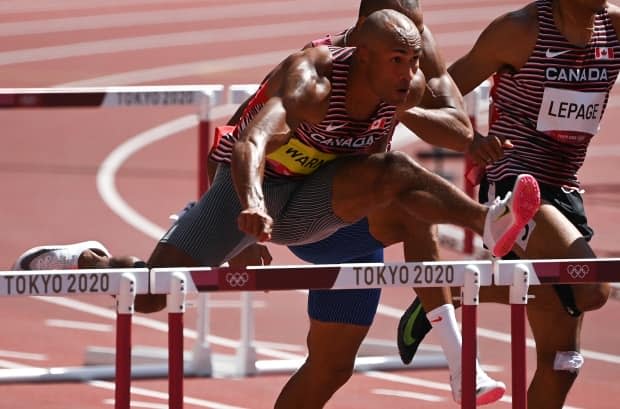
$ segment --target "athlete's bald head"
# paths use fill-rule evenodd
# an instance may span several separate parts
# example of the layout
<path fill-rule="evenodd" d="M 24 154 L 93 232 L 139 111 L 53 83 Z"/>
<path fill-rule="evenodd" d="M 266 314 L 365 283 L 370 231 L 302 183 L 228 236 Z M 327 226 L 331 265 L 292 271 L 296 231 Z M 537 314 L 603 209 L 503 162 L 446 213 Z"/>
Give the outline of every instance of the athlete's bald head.
<path fill-rule="evenodd" d="M 422 30 L 423 21 L 421 8 L 419 0 L 361 0 L 359 8 L 359 13 L 358 17 L 361 21 L 378 10 L 387 9 L 395 10 L 405 15 L 412 20 L 419 30 Z"/>
<path fill-rule="evenodd" d="M 388 46 L 390 48 L 401 48 L 406 51 L 411 49 L 416 50 L 421 49 L 421 40 L 418 29 L 408 17 L 392 9 L 382 9 L 369 14 L 364 20 L 359 30 L 359 45 L 368 47 L 370 49 L 375 49 L 380 45 Z"/>

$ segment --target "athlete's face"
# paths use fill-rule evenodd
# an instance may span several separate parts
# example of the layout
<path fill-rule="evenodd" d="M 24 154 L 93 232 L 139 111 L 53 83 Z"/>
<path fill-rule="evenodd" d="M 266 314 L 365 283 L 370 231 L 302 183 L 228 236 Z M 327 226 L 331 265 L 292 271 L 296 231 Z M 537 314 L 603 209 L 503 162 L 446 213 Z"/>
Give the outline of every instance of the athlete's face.
<path fill-rule="evenodd" d="M 413 76 L 419 67 L 419 60 L 421 53 L 421 41 L 419 36 L 417 32 L 410 34 L 397 36 L 391 41 L 382 42 L 378 47 L 371 51 L 371 63 L 369 69 L 369 84 L 375 93 L 381 97 L 384 101 L 390 104 L 397 105 L 404 103 L 407 98 Z"/>

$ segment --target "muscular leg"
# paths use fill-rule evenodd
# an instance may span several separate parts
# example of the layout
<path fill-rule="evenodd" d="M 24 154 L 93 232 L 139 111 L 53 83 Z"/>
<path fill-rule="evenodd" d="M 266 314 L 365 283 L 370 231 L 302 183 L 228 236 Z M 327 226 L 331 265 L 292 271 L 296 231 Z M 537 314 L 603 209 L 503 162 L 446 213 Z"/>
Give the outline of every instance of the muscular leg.
<path fill-rule="evenodd" d="M 535 296 L 528 304 L 528 318 L 536 344 L 537 364 L 536 372 L 528 390 L 528 408 L 561 409 L 569 391 L 578 374 L 565 371 L 558 371 L 553 368 L 554 360 L 557 352 L 572 351 L 580 351 L 580 334 L 583 317 L 572 317 L 566 312 L 552 286 L 543 285 L 531 287 L 529 293 Z M 552 205 L 543 204 L 534 219 L 536 224 L 525 250 L 515 246 L 515 252 L 523 258 L 535 259 L 556 258 L 595 258 L 594 253 L 579 231 Z M 583 311 L 599 308 L 606 302 L 610 289 L 604 284 L 574 286 L 577 306 Z M 483 287 L 481 291 L 481 301 L 507 303 L 508 288 Z"/>
<path fill-rule="evenodd" d="M 351 377 L 357 352 L 369 329 L 368 326 L 327 322 L 311 319 L 307 342 L 309 354 L 304 364 L 289 380 L 281 392 L 275 404 L 275 409 L 307 409 L 322 408 L 332 395 Z"/>
<path fill-rule="evenodd" d="M 310 325 L 307 341 L 309 354 L 305 363 L 289 380 L 282 390 L 275 405 L 276 409 L 322 408 L 330 398 L 352 375 L 356 356 L 360 346 L 368 331 L 374 317 L 379 300 L 380 290 L 376 289 L 367 290 L 310 290 L 308 302 L 308 312 L 310 316 Z M 383 258 L 383 249 L 380 247 L 367 255 L 354 257 L 352 251 L 345 243 L 342 252 L 334 252 L 335 245 L 345 237 L 356 237 L 356 224 L 344 234 L 337 233 L 320 243 L 313 243 L 309 246 L 292 248 L 293 252 L 306 261 L 315 262 L 380 262 Z M 381 245 L 357 235 L 363 243 L 360 247 L 370 251 L 373 245 Z M 326 251 L 321 251 L 323 244 L 327 245 Z"/>
<path fill-rule="evenodd" d="M 596 258 L 595 254 L 588 243 L 581 234 L 553 205 L 543 204 L 534 219 L 536 226 L 532 232 L 526 251 L 515 245 L 515 252 L 523 258 L 533 259 L 556 258 L 564 258 L 568 259 L 579 258 Z M 573 286 L 576 304 L 581 311 L 588 311 L 600 308 L 607 301 L 610 291 L 609 285 L 605 283 L 599 284 L 589 284 Z"/>
<path fill-rule="evenodd" d="M 470 228 L 482 235 L 487 207 L 474 201 L 458 188 L 420 166 L 407 155 L 399 152 L 387 152 L 389 153 L 373 154 L 366 158 L 356 158 L 342 161 L 334 176 L 332 192 L 332 203 L 335 214 L 346 221 L 354 221 L 393 204 L 401 206 L 402 212 L 410 217 L 416 217 L 430 224 L 448 223 Z"/>

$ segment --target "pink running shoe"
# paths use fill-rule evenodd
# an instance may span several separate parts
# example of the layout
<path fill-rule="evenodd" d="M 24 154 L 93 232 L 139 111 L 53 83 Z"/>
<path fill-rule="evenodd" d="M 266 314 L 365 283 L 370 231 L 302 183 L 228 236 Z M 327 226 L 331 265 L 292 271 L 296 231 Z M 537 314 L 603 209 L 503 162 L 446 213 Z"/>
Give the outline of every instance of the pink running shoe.
<path fill-rule="evenodd" d="M 45 270 L 68 269 L 77 269 L 79 257 L 83 251 L 88 249 L 97 250 L 108 256 L 110 255 L 107 249 L 100 243 L 96 241 L 87 241 L 66 245 L 52 245 L 35 247 L 28 250 L 21 255 L 16 261 L 13 267 L 14 270 Z"/>
<path fill-rule="evenodd" d="M 484 229 L 483 241 L 495 257 L 501 257 L 510 252 L 516 241 L 521 231 L 534 216 L 540 207 L 540 190 L 536 179 L 532 176 L 528 174 L 520 174 L 516 180 L 512 192 L 507 193 L 504 199 L 496 198 L 489 208 L 486 218 Z"/>

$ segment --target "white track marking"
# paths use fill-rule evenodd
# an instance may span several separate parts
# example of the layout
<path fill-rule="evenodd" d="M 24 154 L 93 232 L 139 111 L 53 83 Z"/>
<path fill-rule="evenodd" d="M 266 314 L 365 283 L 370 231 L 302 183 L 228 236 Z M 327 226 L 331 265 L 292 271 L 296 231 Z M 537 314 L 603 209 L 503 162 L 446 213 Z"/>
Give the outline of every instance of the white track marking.
<path fill-rule="evenodd" d="M 164 229 L 152 222 L 129 206 L 116 189 L 115 176 L 117 171 L 125 162 L 130 157 L 136 152 L 148 145 L 182 131 L 196 126 L 198 122 L 196 115 L 187 115 L 152 128 L 129 139 L 117 147 L 102 163 L 97 174 L 97 188 L 104 202 L 123 220 L 129 225 L 144 233 L 150 237 L 159 238 L 165 233 Z"/>
<path fill-rule="evenodd" d="M 170 405 L 166 404 L 162 404 L 146 402 L 142 402 L 134 400 L 132 400 L 131 403 L 131 407 L 134 408 L 158 409 L 168 409 Z M 102 402 L 105 404 L 113 406 L 115 403 L 114 399 L 106 399 Z"/>
<path fill-rule="evenodd" d="M 35 296 L 34 299 L 71 309 L 103 318 L 112 320 L 116 320 L 116 312 L 110 308 L 106 308 L 64 297 L 55 297 Z M 154 330 L 166 333 L 168 332 L 168 323 L 141 316 L 134 316 L 132 319 L 132 324 L 137 325 Z M 258 353 L 269 357 L 281 359 L 297 359 L 303 356 L 273 349 L 261 347 L 256 349 Z M 207 339 L 210 343 L 234 349 L 239 348 L 239 342 L 234 340 L 213 335 L 208 335 Z M 183 328 L 183 336 L 192 339 L 197 339 L 197 332 L 187 328 Z"/>
<path fill-rule="evenodd" d="M 20 352 L 16 351 L 0 350 L 0 357 L 3 358 L 21 359 L 25 360 L 40 361 L 44 361 L 49 358 L 44 354 Z"/>
<path fill-rule="evenodd" d="M 278 39 L 294 33 L 298 35 L 311 35 L 331 31 L 336 27 L 345 27 L 351 19 L 332 19 L 300 21 L 230 28 L 223 28 L 141 36 L 82 42 L 70 44 L 0 52 L 0 66 L 4 65 L 33 62 L 55 60 L 67 58 L 137 51 L 195 45 L 218 44 L 237 41 L 266 39 Z"/>
<path fill-rule="evenodd" d="M 270 67 L 290 54 L 291 49 L 274 51 L 208 60 L 196 61 L 188 63 L 170 65 L 124 72 L 88 79 L 73 81 L 54 86 L 57 87 L 105 86 L 111 84 L 120 85 L 143 84 L 165 80 L 170 80 L 182 77 L 201 76 L 218 73 L 262 67 Z"/>
<path fill-rule="evenodd" d="M 447 400 L 436 395 L 432 395 L 420 393 L 401 390 L 385 389 L 371 389 L 371 393 L 380 395 L 405 398 L 417 400 L 421 400 L 431 402 L 441 402 Z"/>
<path fill-rule="evenodd" d="M 16 21 L 0 23 L 0 36 L 18 36 L 64 32 L 83 30 L 108 29 L 123 27 L 137 27 L 149 25 L 175 25 L 179 27 L 183 23 L 219 21 L 253 17 L 299 16 L 305 13 L 312 13 L 319 9 L 327 13 L 340 12 L 348 13 L 356 7 L 355 2 L 324 0 L 309 2 L 288 2 L 278 1 L 203 7 L 184 8 L 171 10 L 161 10 L 115 13 L 62 18 L 51 18 Z M 443 24 L 481 22 L 486 22 L 510 10 L 518 8 L 520 4 L 504 4 L 499 6 L 471 7 L 460 9 L 425 11 L 424 16 L 425 22 L 431 26 Z"/>
<path fill-rule="evenodd" d="M 74 321 L 57 319 L 47 319 L 44 324 L 51 327 L 73 329 L 88 331 L 99 332 L 108 332 L 108 333 L 113 331 L 113 326 L 108 324 L 93 323 L 91 322 Z"/>
<path fill-rule="evenodd" d="M 246 409 L 242 407 L 223 404 L 216 402 L 184 396 L 183 402 L 185 404 L 214 409 Z M 168 392 L 160 392 L 132 386 L 130 389 L 130 394 L 165 400 L 167 401 L 169 398 Z M 114 390 L 115 386 L 114 383 L 103 381 L 90 381 L 89 384 L 103 389 Z"/>

